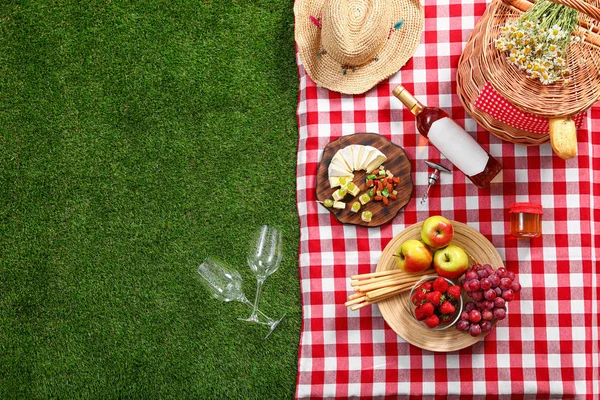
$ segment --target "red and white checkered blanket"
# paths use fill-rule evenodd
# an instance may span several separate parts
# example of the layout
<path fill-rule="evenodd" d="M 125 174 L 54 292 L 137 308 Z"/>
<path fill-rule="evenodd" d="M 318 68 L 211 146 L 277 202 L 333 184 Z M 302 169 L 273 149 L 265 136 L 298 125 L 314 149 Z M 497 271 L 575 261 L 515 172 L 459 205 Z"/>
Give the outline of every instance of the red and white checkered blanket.
<path fill-rule="evenodd" d="M 303 326 L 300 343 L 296 397 L 301 398 L 343 397 L 484 398 L 599 398 L 599 326 L 600 192 L 600 106 L 591 110 L 578 134 L 578 157 L 567 162 L 554 155 L 550 145 L 523 147 L 499 140 L 476 125 L 465 113 L 456 94 L 455 78 L 458 59 L 476 21 L 486 8 L 484 0 L 454 0 L 425 4 L 425 25 L 422 41 L 413 59 L 400 72 L 363 95 L 347 96 L 320 88 L 306 75 L 299 59 L 300 94 L 298 107 L 299 141 L 297 164 L 297 199 L 301 230 L 299 262 L 303 309 Z M 508 269 L 517 273 L 524 290 L 510 304 L 508 314 L 485 339 L 466 349 L 450 353 L 424 351 L 405 342 L 386 325 L 376 305 L 352 312 L 343 305 L 351 291 L 349 275 L 373 271 L 386 244 L 406 227 L 437 213 L 472 226 L 486 236 L 497 248 Z M 359 132 L 377 132 L 404 148 L 412 162 L 415 192 L 409 205 L 390 223 L 374 229 L 341 224 L 327 210 L 316 202 L 316 173 L 322 150 L 331 139 Z M 504 165 L 501 177 L 484 190 L 477 189 L 455 167 L 452 174 L 444 174 L 431 191 L 426 205 L 418 204 L 427 187 L 428 169 L 423 160 L 448 162 L 416 132 L 414 117 L 390 92 L 400 82 L 426 105 L 443 107 Z M 508 207 L 515 201 L 539 201 L 544 207 L 542 238 L 518 241 L 510 236 Z"/>

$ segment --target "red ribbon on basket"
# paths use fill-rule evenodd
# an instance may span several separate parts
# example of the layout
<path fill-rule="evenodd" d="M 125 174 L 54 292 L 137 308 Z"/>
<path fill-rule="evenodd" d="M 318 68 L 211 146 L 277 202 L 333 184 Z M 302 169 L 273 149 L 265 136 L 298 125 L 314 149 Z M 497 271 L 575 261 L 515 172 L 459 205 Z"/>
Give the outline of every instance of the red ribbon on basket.
<path fill-rule="evenodd" d="M 513 105 L 496 91 L 488 81 L 475 101 L 474 106 L 499 121 L 518 129 L 539 134 L 549 134 L 549 129 L 548 118 L 524 112 Z M 577 114 L 573 117 L 576 127 L 579 128 L 583 122 L 585 112 Z"/>

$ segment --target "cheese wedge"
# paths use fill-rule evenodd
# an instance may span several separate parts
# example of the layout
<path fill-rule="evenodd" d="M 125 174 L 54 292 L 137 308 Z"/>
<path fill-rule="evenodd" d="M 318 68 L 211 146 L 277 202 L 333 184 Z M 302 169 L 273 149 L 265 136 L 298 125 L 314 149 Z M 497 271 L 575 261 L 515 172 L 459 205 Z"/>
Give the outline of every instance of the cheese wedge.
<path fill-rule="evenodd" d="M 386 156 L 383 153 L 376 155 L 375 159 L 370 163 L 367 165 L 365 169 L 366 169 L 367 173 L 370 173 L 377 168 L 387 160 Z"/>
<path fill-rule="evenodd" d="M 353 171 L 365 170 L 370 173 L 382 164 L 387 158 L 382 152 L 372 146 L 364 145 L 351 145 L 337 151 L 333 157 L 328 168 L 328 176 L 330 187 L 332 188 L 345 185 L 340 180 L 352 181 L 354 177 Z"/>
<path fill-rule="evenodd" d="M 383 155 L 383 153 L 377 149 L 371 146 L 365 146 L 364 155 L 364 157 L 362 161 L 361 168 L 362 170 L 366 170 L 367 166 L 374 160 L 377 155 Z"/>
<path fill-rule="evenodd" d="M 356 168 L 354 164 L 353 153 L 353 148 L 352 146 L 348 146 L 338 151 L 338 153 L 340 153 L 342 158 L 348 166 L 349 170 L 352 171 L 356 170 Z"/>
<path fill-rule="evenodd" d="M 339 154 L 333 158 L 330 164 L 331 167 L 331 165 L 335 166 L 338 170 L 341 170 L 346 171 L 346 175 L 352 174 L 353 169 L 350 169 L 342 157 L 341 154 Z"/>
<path fill-rule="evenodd" d="M 331 163 L 329 166 L 328 171 L 328 176 L 330 177 L 335 176 L 339 177 L 346 176 L 354 175 L 352 173 L 345 168 L 340 166 L 339 165 L 335 163 Z"/>
<path fill-rule="evenodd" d="M 361 168 L 360 167 L 361 165 L 364 161 L 365 153 L 364 155 L 364 150 L 365 146 L 359 145 L 353 145 L 353 149 L 354 163 L 355 170 L 360 170 Z"/>
<path fill-rule="evenodd" d="M 361 169 L 366 169 L 366 168 L 375 158 L 377 154 L 381 153 L 379 150 L 371 146 L 366 146 L 365 152 L 366 156 L 364 160 L 363 165 L 361 165 Z"/>
<path fill-rule="evenodd" d="M 332 163 L 350 172 L 352 171 L 352 169 L 348 164 L 344 158 L 341 152 L 341 150 L 338 150 L 332 158 L 331 163 Z"/>

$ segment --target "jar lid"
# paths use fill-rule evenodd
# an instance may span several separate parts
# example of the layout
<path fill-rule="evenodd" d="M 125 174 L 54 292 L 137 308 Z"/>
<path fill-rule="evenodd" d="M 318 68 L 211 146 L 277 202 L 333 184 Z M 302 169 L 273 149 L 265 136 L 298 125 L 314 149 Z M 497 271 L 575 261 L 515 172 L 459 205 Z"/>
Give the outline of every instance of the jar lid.
<path fill-rule="evenodd" d="M 537 203 L 525 202 L 521 202 L 519 203 L 515 203 L 510 206 L 510 213 L 522 213 L 539 214 L 543 214 L 542 205 Z"/>

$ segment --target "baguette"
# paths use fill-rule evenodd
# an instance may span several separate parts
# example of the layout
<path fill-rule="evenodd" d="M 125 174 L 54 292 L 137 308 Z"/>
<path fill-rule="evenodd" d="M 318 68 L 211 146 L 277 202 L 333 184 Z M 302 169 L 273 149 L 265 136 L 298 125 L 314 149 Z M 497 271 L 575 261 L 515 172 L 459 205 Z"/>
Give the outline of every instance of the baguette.
<path fill-rule="evenodd" d="M 555 153 L 560 157 L 566 160 L 575 157 L 577 153 L 577 135 L 574 120 L 570 117 L 564 117 L 560 118 L 549 118 L 549 129 L 551 145 Z"/>

